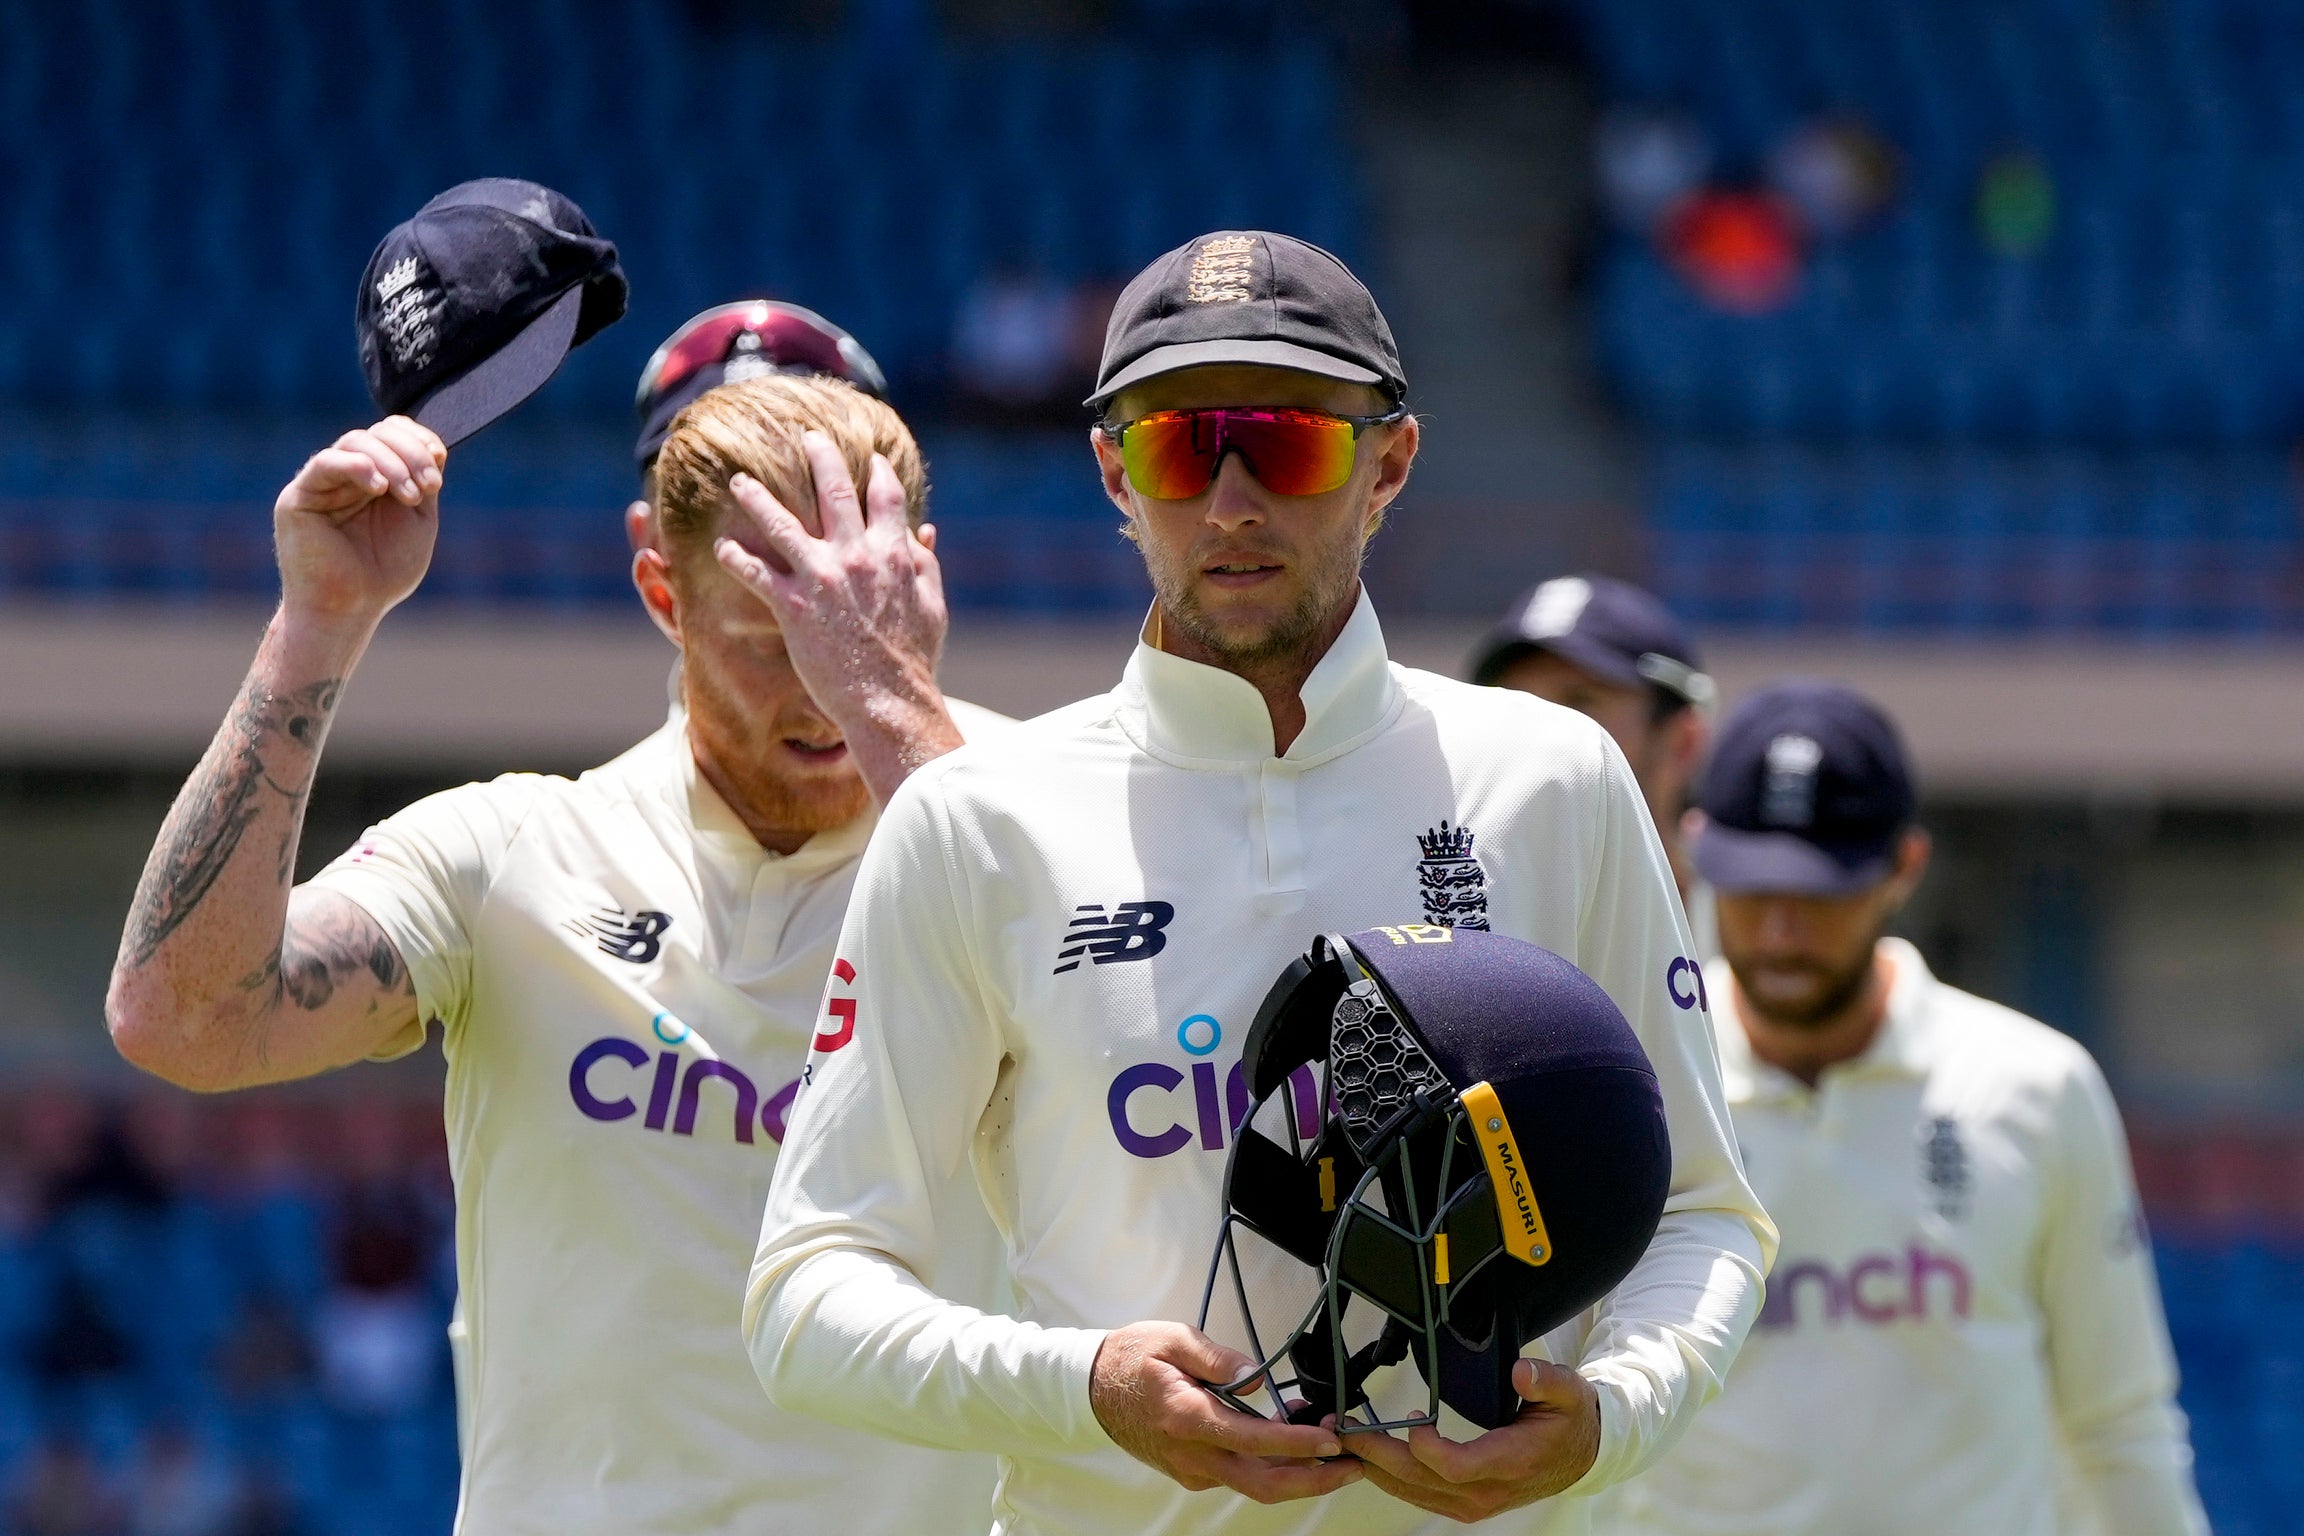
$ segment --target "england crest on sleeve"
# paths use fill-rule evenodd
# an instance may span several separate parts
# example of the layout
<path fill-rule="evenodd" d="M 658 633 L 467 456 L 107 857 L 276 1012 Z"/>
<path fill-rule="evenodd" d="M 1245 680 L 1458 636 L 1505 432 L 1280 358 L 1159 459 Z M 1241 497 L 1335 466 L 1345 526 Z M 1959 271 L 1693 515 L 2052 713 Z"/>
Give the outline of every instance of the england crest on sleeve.
<path fill-rule="evenodd" d="M 1417 838 L 1421 851 L 1418 869 L 1420 892 L 1427 921 L 1435 926 L 1487 930 L 1489 925 L 1485 872 L 1474 853 L 1475 834 L 1469 827 L 1453 827 L 1445 820 Z"/>

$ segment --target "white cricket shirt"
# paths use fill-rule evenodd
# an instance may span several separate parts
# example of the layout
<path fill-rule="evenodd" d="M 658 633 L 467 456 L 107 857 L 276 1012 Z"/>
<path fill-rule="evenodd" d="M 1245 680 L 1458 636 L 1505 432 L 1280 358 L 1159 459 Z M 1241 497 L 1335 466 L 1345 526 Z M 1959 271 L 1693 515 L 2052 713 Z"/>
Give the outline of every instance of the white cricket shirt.
<path fill-rule="evenodd" d="M 1676 1536 L 1933 1536 L 1950 1531 L 2035 1536 L 2076 1529 L 2159 1536 L 2207 1530 L 2191 1485 L 2184 1421 L 2173 1400 L 2176 1376 L 2117 1111 L 2097 1066 L 2077 1043 L 2035 1021 L 1937 981 L 1911 944 L 1886 940 L 1894 976 L 1883 1030 L 1863 1055 L 1824 1071 L 1815 1090 L 1753 1057 L 1724 963 L 1709 972 L 1728 1096 L 1750 1176 L 1783 1236 L 1765 1307 L 1718 1400 L 1655 1467 L 1617 1492 L 1605 1529 Z M 2065 1473 L 2083 1508 L 2058 1510 L 2058 1484 Z"/>
<path fill-rule="evenodd" d="M 614 761 L 574 780 L 517 774 L 435 795 L 384 821 L 312 882 L 353 899 L 381 923 L 410 967 L 422 1016 L 445 1024 L 447 1127 L 457 1200 L 458 1375 L 464 1454 L 459 1529 L 471 1536 L 836 1532 L 843 1536 L 983 1532 L 991 1461 L 900 1447 L 770 1405 L 753 1374 L 738 1331 L 744 1276 L 809 1040 L 837 1023 L 818 1013 L 833 946 L 871 818 L 816 837 L 787 857 L 765 851 L 698 771 L 678 711 L 665 727 Z M 998 1245 L 971 1186 L 946 1201 L 954 1284 L 987 1295 Z M 998 716 L 955 703 L 952 713 L 972 735 Z M 423 1043 L 419 1026 L 381 1055 L 401 1055 Z"/>
<path fill-rule="evenodd" d="M 1639 1467 L 1710 1394 L 1754 1314 L 1774 1233 L 1738 1170 L 1684 922 L 1661 849 L 1626 763 L 1600 726 L 1554 704 L 1391 665 L 1367 598 L 1304 686 L 1305 730 L 1278 758 L 1262 698 L 1240 677 L 1140 646 L 1117 690 L 926 766 L 894 797 L 863 861 L 829 998 L 853 1009 L 854 1028 L 818 1046 L 771 1193 L 745 1311 L 754 1362 L 776 1401 L 918 1441 L 1003 1453 L 998 1528 L 1010 1533 L 1307 1532 L 1382 1536 L 1443 1525 L 1365 1484 L 1319 1501 L 1262 1507 L 1223 1490 L 1190 1494 L 1113 1446 L 1089 1408 L 1088 1371 L 1106 1329 L 1144 1319 L 1194 1320 L 1215 1234 L 1243 1035 L 1272 980 L 1320 931 L 1474 918 L 1567 955 L 1602 983 L 1639 1031 L 1660 1080 L 1675 1156 L 1668 1213 L 1646 1259 L 1611 1299 L 1544 1341 L 1552 1358 L 1580 1364 L 1604 1400 L 1596 1488 Z M 970 1158 L 1006 1237 L 1020 1315 L 991 1316 L 943 1299 L 932 1267 L 945 1216 L 937 1194 Z M 1568 1497 L 1497 1522 L 1517 1533 L 1582 1530 L 1584 1501 Z M 1422 1407 L 1423 1385 L 1397 1368 L 1378 1402 Z"/>

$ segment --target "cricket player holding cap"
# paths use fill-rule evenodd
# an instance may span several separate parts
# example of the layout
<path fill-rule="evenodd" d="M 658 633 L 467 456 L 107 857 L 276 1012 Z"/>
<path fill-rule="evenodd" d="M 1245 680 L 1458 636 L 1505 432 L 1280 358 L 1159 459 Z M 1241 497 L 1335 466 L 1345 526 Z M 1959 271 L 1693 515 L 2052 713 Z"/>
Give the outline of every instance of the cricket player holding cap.
<path fill-rule="evenodd" d="M 1159 259 L 1124 290 L 1108 327 L 1093 442 L 1105 489 L 1143 551 L 1156 599 L 1117 689 L 922 768 L 893 799 L 864 857 L 827 998 L 844 1023 L 817 1042 L 767 1208 L 744 1321 L 762 1383 L 780 1405 L 919 1442 L 999 1452 L 998 1529 L 1012 1533 L 1415 1532 L 1533 1505 L 1498 1528 L 1559 1533 L 1584 1528 L 1587 1494 L 1645 1466 L 1711 1395 L 1757 1311 L 1774 1232 L 1740 1175 L 1671 873 L 1622 754 L 1599 726 L 1571 710 L 1393 665 L 1359 574 L 1364 545 L 1406 481 L 1419 438 L 1391 334 L 1368 291 L 1332 255 L 1279 234 L 1238 230 L 1204 236 Z M 1250 1104 L 1240 1053 L 1261 998 L 1315 937 L 1390 925 L 1407 944 L 1479 927 L 1552 949 L 1600 983 L 1652 1061 L 1671 1149 L 1663 1218 L 1625 1281 L 1510 1368 L 1520 1414 L 1485 1435 L 1458 1419 L 1398 1437 L 1351 1424 L 1281 1422 L 1237 1410 L 1210 1392 L 1254 1362 L 1195 1328 L 1229 1144 Z M 956 1303 L 934 1271 L 940 1188 L 970 1162 L 1007 1238 L 1019 1310 L 999 1316 Z M 1425 1386 L 1395 1366 L 1369 1380 L 1385 1416 Z"/>
<path fill-rule="evenodd" d="M 2192 1536 L 2203 1531 L 2173 1363 L 2116 1107 L 2087 1051 L 2046 1026 L 1936 980 L 1915 946 L 1882 933 L 1921 879 L 1929 856 L 1900 739 L 1878 708 L 1838 685 L 1788 681 L 1749 697 L 1726 723 L 1701 789 L 1696 864 L 1716 888 L 1723 955 L 1706 978 L 1737 1137 L 1784 1242 L 1761 1318 L 1717 1401 L 1653 1470 L 1623 1488 L 1604 1530 L 1667 1536 L 1932 1536 L 1951 1531 L 2037 1536 L 2079 1529 L 2119 1536 Z"/>
<path fill-rule="evenodd" d="M 761 377 L 704 394 L 672 422 L 656 462 L 659 528 L 633 567 L 642 603 L 683 650 L 678 699 L 663 729 L 575 780 L 519 773 L 437 794 L 384 821 L 311 881 L 290 888 L 304 810 L 326 734 L 378 623 L 421 582 L 432 552 L 447 456 L 441 433 L 400 414 L 345 436 L 304 465 L 274 509 L 283 594 L 239 699 L 167 818 L 135 896 L 106 1008 L 119 1050 L 160 1077 L 205 1092 L 280 1081 L 417 1050 L 435 1018 L 444 1028 L 459 1290 L 455 1338 L 464 1458 L 458 1527 L 468 1533 L 621 1536 L 835 1529 L 867 1536 L 983 1530 L 989 1463 L 887 1443 L 774 1408 L 761 1397 L 736 1330 L 742 1279 L 808 1041 L 837 1024 L 816 1012 L 840 917 L 875 810 L 910 771 L 961 741 L 933 673 L 946 621 L 922 509 L 923 464 L 891 409 L 835 378 Z M 412 338 L 465 433 L 548 377 L 557 352 L 488 370 L 501 331 L 442 322 L 432 289 L 420 315 L 401 304 L 368 341 L 385 356 Z M 462 212 L 421 232 L 426 259 L 469 270 Z M 942 1229 L 950 1240 L 988 1228 L 972 1190 L 961 1190 Z M 423 271 L 390 264 L 393 295 L 426 291 Z M 970 1287 L 970 1263 L 946 1251 L 955 1286 Z M 528 310 L 551 314 L 549 296 L 517 292 Z M 556 271 L 522 261 L 509 284 Z"/>

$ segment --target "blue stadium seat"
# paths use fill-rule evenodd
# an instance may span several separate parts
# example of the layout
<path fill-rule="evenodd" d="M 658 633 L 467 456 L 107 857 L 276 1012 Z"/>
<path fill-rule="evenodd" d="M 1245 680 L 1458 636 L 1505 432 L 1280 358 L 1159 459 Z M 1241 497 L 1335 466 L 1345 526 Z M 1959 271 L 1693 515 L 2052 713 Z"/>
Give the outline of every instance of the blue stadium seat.
<path fill-rule="evenodd" d="M 1826 538 L 1800 558 L 1817 571 L 1860 559 L 1860 624 L 2304 632 L 2304 600 L 2275 577 L 2304 554 L 2294 491 L 2216 492 L 2230 464 L 2279 451 L 2304 422 L 2304 212 L 2288 162 L 2304 141 L 2304 104 L 2288 65 L 2304 66 L 2304 21 L 2269 0 L 2210 0 L 2122 11 L 2070 0 L 2001 5 L 1900 0 L 1857 8 L 1810 0 L 1670 6 L 1658 0 L 1580 0 L 1605 100 L 1689 109 L 1711 138 L 1724 179 L 1753 176 L 1776 135 L 1832 104 L 1854 104 L 1902 156 L 1898 201 L 1876 229 L 1817 244 L 1801 297 L 1781 315 L 1737 321 L 1713 314 L 1638 241 L 1621 238 L 1601 248 L 1598 358 L 1615 394 L 1660 443 L 1692 438 L 1762 447 L 1802 440 L 1842 453 L 1852 515 L 1869 528 L 1902 502 L 1869 467 L 1882 452 L 1915 450 L 1914 494 L 1944 526 L 1970 526 L 1983 502 L 1961 503 L 1948 456 L 1970 446 L 2004 456 L 2003 468 L 2076 449 L 2096 468 L 2002 483 L 2007 533 L 1944 545 L 1945 568 L 1872 544 L 1859 558 Z M 1660 552 L 1666 570 L 1703 569 L 1746 596 L 1702 604 L 1716 621 L 1789 622 L 1783 605 L 1752 607 L 1752 582 L 1794 558 L 1781 542 L 1718 521 L 1690 522 L 1684 481 L 1665 474 L 1651 515 L 1686 550 Z M 2048 167 L 2055 204 L 2045 244 L 2025 256 L 1993 256 L 1977 228 L 1977 174 L 1990 155 L 2027 147 Z M 2138 453 L 2174 455 L 2141 487 L 2123 474 Z M 2258 541 L 2243 555 L 2229 544 L 2234 518 Z"/>

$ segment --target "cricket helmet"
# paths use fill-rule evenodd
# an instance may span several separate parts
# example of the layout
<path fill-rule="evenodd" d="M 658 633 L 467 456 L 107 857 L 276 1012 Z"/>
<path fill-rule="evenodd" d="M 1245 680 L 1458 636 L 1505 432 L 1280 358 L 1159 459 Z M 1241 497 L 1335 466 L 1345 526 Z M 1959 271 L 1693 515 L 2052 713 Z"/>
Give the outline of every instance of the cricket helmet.
<path fill-rule="evenodd" d="M 1346 1430 L 1436 1423 L 1442 1403 L 1483 1429 L 1510 1422 L 1520 1405 L 1510 1374 L 1525 1347 L 1613 1290 L 1647 1249 L 1661 1215 L 1670 1179 L 1670 1150 L 1658 1080 L 1632 1028 L 1601 987 L 1559 954 L 1494 932 L 1414 924 L 1321 936 L 1271 987 L 1245 1039 L 1242 1070 L 1252 1103 L 1226 1164 L 1223 1218 L 1199 1317 L 1206 1329 L 1225 1273 L 1259 1371 L 1215 1390 L 1236 1408 L 1309 1422 L 1337 1413 Z M 1367 1399 L 1371 1374 L 1407 1359 L 1427 1386 L 1425 1412 L 1385 1422 Z M 1277 1268 L 1293 1271 L 1279 1310 L 1256 1293 Z M 1281 1335 L 1274 1343 L 1258 1325 L 1259 1301 Z M 1254 1234 L 1256 1253 L 1243 1263 L 1242 1234 Z"/>

